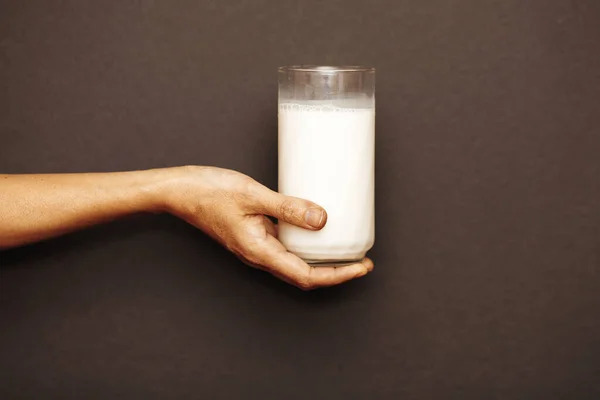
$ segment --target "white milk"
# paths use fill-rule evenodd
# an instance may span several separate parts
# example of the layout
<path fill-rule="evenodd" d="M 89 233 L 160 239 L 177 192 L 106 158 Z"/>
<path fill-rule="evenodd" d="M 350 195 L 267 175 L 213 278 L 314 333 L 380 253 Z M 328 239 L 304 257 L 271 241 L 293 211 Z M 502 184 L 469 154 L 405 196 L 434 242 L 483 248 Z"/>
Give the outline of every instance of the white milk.
<path fill-rule="evenodd" d="M 279 193 L 310 200 L 325 208 L 328 214 L 327 225 L 320 231 L 310 231 L 280 222 L 279 239 L 289 251 L 310 262 L 342 262 L 362 259 L 374 243 L 374 128 L 375 112 L 373 108 L 357 109 L 340 108 L 329 106 L 314 106 L 284 103 L 279 105 Z"/>

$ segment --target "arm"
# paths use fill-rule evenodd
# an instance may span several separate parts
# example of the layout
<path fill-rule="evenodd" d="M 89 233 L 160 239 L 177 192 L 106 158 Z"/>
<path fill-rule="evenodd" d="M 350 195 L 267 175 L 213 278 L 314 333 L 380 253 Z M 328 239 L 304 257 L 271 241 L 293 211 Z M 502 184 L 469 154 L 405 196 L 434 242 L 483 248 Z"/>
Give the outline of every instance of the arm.
<path fill-rule="evenodd" d="M 162 206 L 160 202 L 161 179 L 166 175 L 166 170 L 150 170 L 144 171 L 113 173 L 17 175 L 0 175 L 0 249 L 18 246 L 58 236 L 74 230 L 115 219 L 133 213 L 160 211 Z"/>
<path fill-rule="evenodd" d="M 218 168 L 190 166 L 183 167 L 116 173 L 23 175 L 0 175 L 0 249 L 18 246 L 61 235 L 88 226 L 112 220 L 129 214 L 148 212 L 168 212 L 199 228 L 239 257 L 246 264 L 266 271 L 304 290 L 333 285 L 364 275 L 373 269 L 373 263 L 368 259 L 353 265 L 335 268 L 312 268 L 299 258 L 288 252 L 277 239 L 277 227 L 264 215 L 269 215 L 303 228 L 313 230 L 321 229 L 326 223 L 326 211 L 310 201 L 284 196 L 269 189 L 247 176 L 234 171 Z"/>

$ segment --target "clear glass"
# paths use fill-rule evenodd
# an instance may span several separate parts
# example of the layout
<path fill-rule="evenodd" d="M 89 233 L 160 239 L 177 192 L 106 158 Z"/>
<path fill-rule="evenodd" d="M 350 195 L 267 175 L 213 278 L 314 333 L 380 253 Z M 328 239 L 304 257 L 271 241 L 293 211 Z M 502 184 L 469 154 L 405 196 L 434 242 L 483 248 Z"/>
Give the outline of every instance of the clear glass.
<path fill-rule="evenodd" d="M 279 101 L 278 105 L 279 131 L 279 192 L 285 195 L 311 200 L 327 210 L 327 223 L 321 231 L 306 230 L 280 221 L 279 238 L 289 251 L 297 255 L 312 265 L 344 265 L 362 260 L 374 244 L 375 214 L 374 209 L 375 125 L 375 69 L 357 66 L 324 66 L 303 65 L 279 68 Z"/>

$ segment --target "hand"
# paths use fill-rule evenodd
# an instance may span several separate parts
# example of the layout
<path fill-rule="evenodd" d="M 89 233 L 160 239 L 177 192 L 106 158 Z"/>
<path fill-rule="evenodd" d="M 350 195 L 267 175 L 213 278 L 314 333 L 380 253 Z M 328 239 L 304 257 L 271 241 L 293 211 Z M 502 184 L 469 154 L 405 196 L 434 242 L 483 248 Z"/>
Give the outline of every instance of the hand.
<path fill-rule="evenodd" d="M 267 215 L 306 229 L 319 230 L 325 225 L 327 217 L 325 210 L 310 201 L 284 196 L 271 190 L 245 175 L 231 170 L 209 167 L 185 167 L 176 169 L 176 175 L 167 189 L 167 211 L 204 231 L 232 252 L 246 264 L 268 272 L 283 280 L 304 290 L 339 284 L 352 279 L 364 276 L 373 269 L 373 263 L 368 258 L 357 264 L 340 267 L 311 267 L 298 257 L 288 251 L 277 239 L 277 226 L 269 219 Z"/>

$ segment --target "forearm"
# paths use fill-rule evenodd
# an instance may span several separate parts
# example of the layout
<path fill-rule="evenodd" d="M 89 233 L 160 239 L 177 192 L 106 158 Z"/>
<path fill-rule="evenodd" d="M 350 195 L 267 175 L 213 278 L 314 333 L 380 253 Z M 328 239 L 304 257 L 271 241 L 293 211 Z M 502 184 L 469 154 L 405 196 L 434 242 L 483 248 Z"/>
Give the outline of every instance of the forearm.
<path fill-rule="evenodd" d="M 162 207 L 164 183 L 169 172 L 165 169 L 111 173 L 67 174 L 13 175 L 0 175 L 0 249 L 13 247 L 61 235 L 71 231 L 118 218 L 130 214 L 144 212 L 160 212 Z"/>

